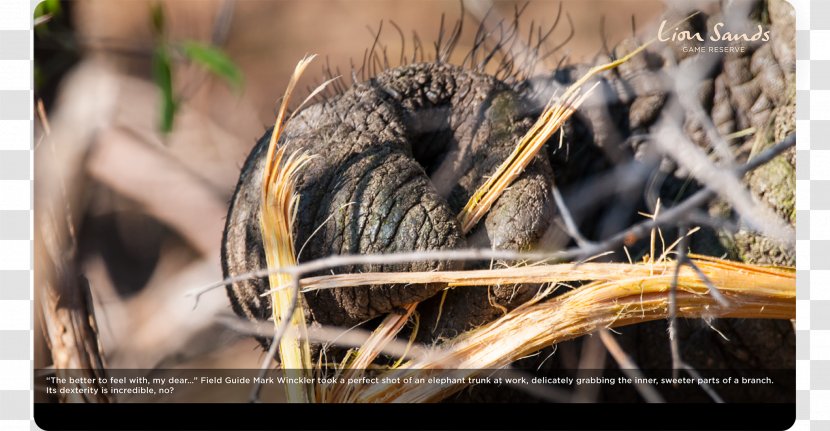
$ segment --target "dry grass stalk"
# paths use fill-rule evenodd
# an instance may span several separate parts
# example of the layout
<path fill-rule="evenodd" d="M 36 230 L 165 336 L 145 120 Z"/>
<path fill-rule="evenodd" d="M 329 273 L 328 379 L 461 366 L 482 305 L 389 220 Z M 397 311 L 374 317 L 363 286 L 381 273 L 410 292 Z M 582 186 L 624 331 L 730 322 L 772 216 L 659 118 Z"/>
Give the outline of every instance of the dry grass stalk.
<path fill-rule="evenodd" d="M 464 233 L 468 233 L 489 210 L 502 193 L 523 171 L 533 159 L 544 144 L 576 111 L 595 88 L 596 83 L 580 96 L 582 79 L 565 91 L 559 99 L 552 100 L 531 128 L 522 138 L 509 156 L 487 180 L 476 190 L 458 216 L 459 222 Z"/>
<path fill-rule="evenodd" d="M 378 272 L 328 275 L 304 278 L 300 282 L 304 292 L 317 290 L 383 284 L 412 284 L 445 283 L 450 287 L 471 286 L 486 286 L 520 284 L 557 283 L 599 279 L 614 280 L 648 276 L 651 269 L 650 264 L 606 263 L 585 263 L 578 265 L 571 263 L 474 270 L 382 273 Z"/>
<path fill-rule="evenodd" d="M 372 363 L 388 344 L 392 342 L 403 326 L 416 309 L 418 303 L 411 303 L 404 307 L 404 313 L 389 313 L 357 351 L 352 359 L 346 366 L 339 376 L 344 378 L 346 382 L 355 377 L 362 374 L 371 367 Z M 326 402 L 353 402 L 356 386 L 348 383 L 335 386 L 332 390 L 324 392 L 325 396 L 321 401 Z M 403 352 L 404 356 L 408 353 L 408 348 Z"/>
<path fill-rule="evenodd" d="M 593 333 L 600 329 L 617 327 L 669 317 L 668 293 L 673 279 L 674 262 L 665 261 L 652 264 L 636 264 L 644 271 L 640 275 L 609 280 L 604 278 L 549 300 L 541 301 L 541 296 L 515 309 L 499 319 L 463 334 L 436 351 L 401 366 L 410 372 L 393 371 L 396 377 L 424 376 L 424 369 L 459 369 L 471 378 L 482 370 L 501 368 L 520 358 L 550 345 Z M 795 274 L 792 270 L 741 264 L 696 255 L 696 263 L 729 300 L 731 307 L 721 307 L 709 294 L 706 284 L 690 269 L 684 266 L 678 277 L 678 312 L 681 317 L 704 318 L 721 317 L 791 319 L 795 317 Z M 360 387 L 354 398 L 360 402 L 438 402 L 461 389 L 465 385 L 403 385 L 378 384 Z M 647 275 L 649 265 L 654 267 L 654 275 Z"/>
<path fill-rule="evenodd" d="M 605 280 L 609 281 L 639 278 L 652 276 L 656 270 L 660 271 L 672 262 L 664 258 L 655 261 L 649 260 L 640 263 L 602 263 L 592 262 L 577 264 L 569 263 L 526 266 L 492 269 L 453 271 L 438 271 L 385 273 L 377 272 L 329 275 L 303 278 L 300 282 L 304 292 L 327 289 L 386 284 L 413 284 L 446 283 L 449 287 L 553 283 L 565 283 L 588 280 Z M 753 274 L 766 274 L 769 270 L 777 277 L 789 270 L 755 265 L 743 264 L 704 256 L 692 255 L 696 264 L 714 267 L 719 263 L 726 268 L 743 268 L 740 270 Z"/>
<path fill-rule="evenodd" d="M 510 156 L 503 162 L 492 176 L 476 190 L 458 216 L 462 229 L 467 234 L 487 212 L 503 192 L 523 171 L 543 146 L 577 110 L 596 87 L 596 83 L 583 93 L 582 86 L 599 73 L 615 68 L 629 60 L 644 50 L 651 42 L 640 46 L 630 53 L 617 60 L 591 68 L 585 75 L 568 87 L 561 96 L 554 96 L 541 115 L 530 129 L 522 138 Z"/>
<path fill-rule="evenodd" d="M 284 147 L 277 148 L 277 144 L 284 127 L 289 100 L 299 77 L 314 57 L 305 58 L 299 62 L 289 83 L 279 110 L 269 145 L 263 176 L 260 223 L 268 268 L 276 268 L 297 265 L 292 227 L 296 216 L 298 197 L 295 193 L 294 186 L 298 172 L 311 158 L 304 154 L 286 156 Z M 312 363 L 310 345 L 307 339 L 307 328 L 303 313 L 302 296 L 296 299 L 297 306 L 291 309 L 292 295 L 301 293 L 286 289 L 275 289 L 292 283 L 292 275 L 274 272 L 269 275 L 269 283 L 272 288 L 271 301 L 274 324 L 277 329 L 284 319 L 289 319 L 289 330 L 279 341 L 279 355 L 283 370 L 295 370 L 305 377 L 311 377 Z M 314 389 L 312 385 L 286 385 L 287 397 L 288 402 L 312 402 L 314 398 Z"/>

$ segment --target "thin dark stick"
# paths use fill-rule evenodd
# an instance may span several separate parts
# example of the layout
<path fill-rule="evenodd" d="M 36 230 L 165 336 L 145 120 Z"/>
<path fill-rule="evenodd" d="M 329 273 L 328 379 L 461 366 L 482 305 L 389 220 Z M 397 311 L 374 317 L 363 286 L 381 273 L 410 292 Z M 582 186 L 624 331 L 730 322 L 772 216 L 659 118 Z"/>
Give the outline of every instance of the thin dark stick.
<path fill-rule="evenodd" d="M 602 44 L 603 51 L 610 59 L 612 56 L 608 43 L 607 35 L 606 30 L 606 17 L 603 13 L 600 17 L 600 36 Z"/>
<path fill-rule="evenodd" d="M 544 61 L 544 60 L 552 55 L 571 41 L 575 34 L 575 29 L 572 18 L 569 13 L 565 14 L 569 24 L 569 33 L 567 37 L 565 37 L 561 43 L 555 46 L 542 56 L 540 60 Z"/>
<path fill-rule="evenodd" d="M 417 32 L 413 30 L 413 41 L 414 47 L 413 58 L 412 62 L 424 62 L 424 50 L 422 42 Z"/>
<path fill-rule="evenodd" d="M 465 12 L 464 2 L 459 0 L 460 6 L 460 17 L 456 23 L 450 36 L 440 59 L 443 62 L 447 62 L 452 54 L 462 34 Z"/>
<path fill-rule="evenodd" d="M 440 61 L 441 56 L 440 54 L 441 50 L 441 46 L 444 36 L 445 13 L 442 13 L 440 19 L 439 32 L 437 40 L 434 44 L 436 61 Z"/>
<path fill-rule="evenodd" d="M 373 32 L 370 26 L 367 26 L 367 28 L 374 37 L 368 56 L 370 73 L 370 77 L 376 75 L 376 71 L 372 69 L 373 65 L 374 67 L 373 58 L 376 54 L 375 55 L 375 50 L 378 44 L 382 32 L 383 24 L 382 19 L 379 24 L 379 28 L 376 34 Z"/>
<path fill-rule="evenodd" d="M 404 33 L 398 24 L 392 20 L 389 20 L 390 23 L 395 29 L 398 33 L 400 37 L 401 43 L 399 66 L 403 66 L 405 59 L 405 37 Z"/>

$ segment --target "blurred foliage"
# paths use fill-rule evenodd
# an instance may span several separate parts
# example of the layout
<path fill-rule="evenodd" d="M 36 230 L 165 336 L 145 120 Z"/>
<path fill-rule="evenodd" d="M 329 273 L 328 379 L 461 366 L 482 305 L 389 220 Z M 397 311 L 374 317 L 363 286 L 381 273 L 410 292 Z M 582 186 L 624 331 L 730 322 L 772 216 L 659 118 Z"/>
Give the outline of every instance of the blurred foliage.
<path fill-rule="evenodd" d="M 243 76 L 239 68 L 221 49 L 208 43 L 192 40 L 170 41 L 168 23 L 162 2 L 151 4 L 149 18 L 154 38 L 153 45 L 126 49 L 117 45 L 110 46 L 97 40 L 96 47 L 106 50 L 111 49 L 114 54 L 127 55 L 137 58 L 149 60 L 151 76 L 160 93 L 159 120 L 159 129 L 166 134 L 172 131 L 176 112 L 182 96 L 175 93 L 174 75 L 177 65 L 183 63 L 194 64 L 222 80 L 234 91 L 241 92 L 243 84 Z M 77 37 L 73 24 L 72 15 L 73 4 L 64 0 L 45 0 L 38 4 L 34 11 L 35 33 L 34 39 L 35 57 L 33 69 L 33 79 L 36 98 L 43 100 L 47 110 L 52 106 L 59 85 L 64 76 L 80 59 L 87 45 Z"/>
<path fill-rule="evenodd" d="M 197 41 L 186 41 L 181 44 L 182 52 L 187 59 L 199 64 L 209 71 L 217 76 L 226 80 L 229 85 L 237 91 L 241 89 L 243 80 L 242 74 L 235 64 L 220 50 L 216 48 Z"/>
<path fill-rule="evenodd" d="M 160 123 L 160 130 L 165 133 L 172 131 L 176 112 L 179 105 L 179 99 L 174 93 L 173 75 L 174 59 L 179 58 L 198 65 L 210 73 L 226 81 L 230 87 L 236 91 L 241 91 L 243 80 L 242 73 L 233 61 L 222 51 L 218 48 L 202 42 L 190 40 L 179 42 L 170 42 L 167 37 L 165 13 L 161 4 L 157 3 L 151 7 L 150 17 L 156 43 L 152 58 L 153 66 L 153 79 L 161 94 Z"/>
<path fill-rule="evenodd" d="M 62 8 L 59 0 L 44 0 L 36 6 L 34 13 L 34 17 L 36 21 L 45 21 L 61 14 Z"/>
<path fill-rule="evenodd" d="M 161 95 L 161 120 L 160 127 L 162 131 L 166 133 L 172 131 L 174 117 L 178 104 L 173 93 L 172 72 L 171 60 L 168 47 L 164 44 L 155 49 L 153 57 L 153 79 L 160 91 Z"/>
<path fill-rule="evenodd" d="M 156 3 L 151 6 L 151 21 L 154 34 L 159 35 L 163 35 L 165 31 L 165 19 L 163 7 L 160 3 Z"/>

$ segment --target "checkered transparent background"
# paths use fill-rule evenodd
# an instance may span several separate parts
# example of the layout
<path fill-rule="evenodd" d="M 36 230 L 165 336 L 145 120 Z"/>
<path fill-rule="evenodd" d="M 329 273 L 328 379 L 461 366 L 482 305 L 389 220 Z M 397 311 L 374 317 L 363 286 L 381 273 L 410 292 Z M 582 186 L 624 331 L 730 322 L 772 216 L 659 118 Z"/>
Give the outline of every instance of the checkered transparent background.
<path fill-rule="evenodd" d="M 797 288 L 797 418 L 793 430 L 830 430 L 830 138 L 830 0 L 792 0 L 797 12 Z M 33 230 L 32 225 L 32 61 L 33 57 L 31 21 L 36 0 L 1 0 L 0 5 L 0 429 L 7 431 L 39 429 L 32 420 L 32 261 Z"/>

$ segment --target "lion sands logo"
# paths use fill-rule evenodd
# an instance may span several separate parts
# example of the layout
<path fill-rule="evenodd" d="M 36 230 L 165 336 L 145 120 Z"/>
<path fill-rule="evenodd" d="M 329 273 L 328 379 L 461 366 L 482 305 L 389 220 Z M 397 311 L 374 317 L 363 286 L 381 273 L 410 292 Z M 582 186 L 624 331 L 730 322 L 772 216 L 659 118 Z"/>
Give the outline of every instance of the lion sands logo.
<path fill-rule="evenodd" d="M 708 41 L 717 43 L 713 44 L 697 45 L 690 44 L 682 47 L 683 52 L 703 53 L 704 52 L 716 52 L 720 53 L 729 52 L 745 52 L 746 46 L 740 42 L 767 42 L 770 38 L 770 30 L 765 30 L 759 23 L 757 26 L 757 31 L 753 33 L 739 33 L 727 31 L 726 26 L 723 22 L 719 22 L 713 25 L 708 37 Z M 657 37 L 660 42 L 671 42 L 697 41 L 703 43 L 708 42 L 701 33 L 687 30 L 681 30 L 676 27 L 672 30 L 666 29 L 667 23 L 664 19 L 659 26 Z"/>

